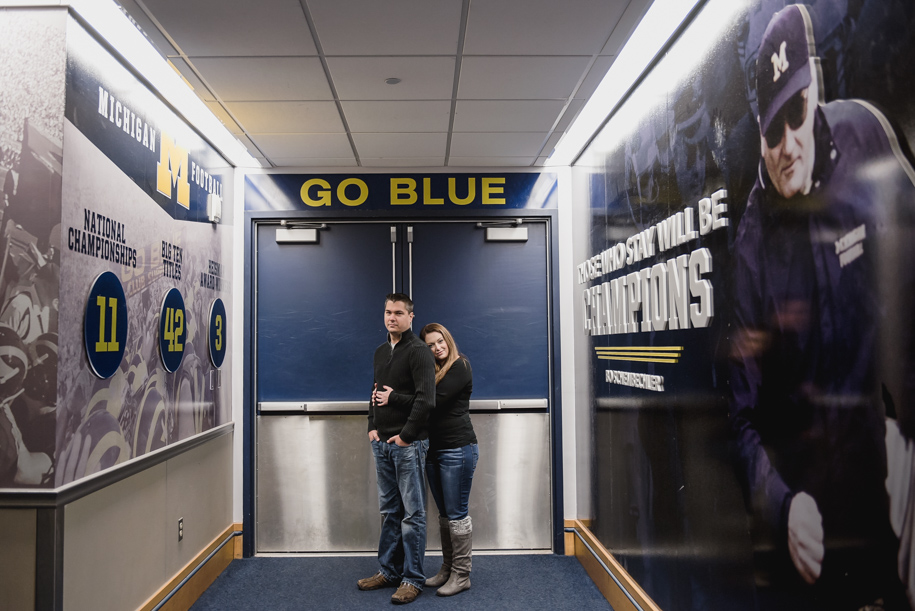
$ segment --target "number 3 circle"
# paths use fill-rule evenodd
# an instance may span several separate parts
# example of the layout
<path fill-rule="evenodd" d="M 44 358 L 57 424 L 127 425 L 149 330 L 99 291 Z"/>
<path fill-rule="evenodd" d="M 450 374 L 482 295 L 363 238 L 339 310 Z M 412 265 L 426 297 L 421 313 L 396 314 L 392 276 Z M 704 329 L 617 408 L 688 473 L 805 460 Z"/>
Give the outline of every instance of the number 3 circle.
<path fill-rule="evenodd" d="M 209 324 L 209 350 L 211 361 L 216 368 L 220 368 L 224 360 L 226 351 L 226 310 L 222 300 L 217 298 L 212 304 L 210 309 Z"/>

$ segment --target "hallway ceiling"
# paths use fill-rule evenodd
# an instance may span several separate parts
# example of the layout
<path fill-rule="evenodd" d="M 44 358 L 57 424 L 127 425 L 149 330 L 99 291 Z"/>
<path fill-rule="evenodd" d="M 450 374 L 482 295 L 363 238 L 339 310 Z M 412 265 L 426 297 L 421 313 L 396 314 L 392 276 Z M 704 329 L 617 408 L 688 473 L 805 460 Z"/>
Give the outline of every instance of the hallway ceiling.
<path fill-rule="evenodd" d="M 265 167 L 540 167 L 593 91 L 649 6 L 652 0 L 119 0 L 122 6 L 213 112 Z M 385 79 L 401 79 L 398 84 L 388 84 Z"/>

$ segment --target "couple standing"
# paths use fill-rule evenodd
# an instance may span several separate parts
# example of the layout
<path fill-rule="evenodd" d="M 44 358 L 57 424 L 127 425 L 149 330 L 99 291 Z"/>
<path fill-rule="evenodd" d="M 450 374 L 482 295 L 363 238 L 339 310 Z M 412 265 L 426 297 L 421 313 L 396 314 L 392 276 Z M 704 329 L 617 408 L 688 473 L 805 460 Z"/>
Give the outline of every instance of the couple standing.
<path fill-rule="evenodd" d="M 418 337 L 412 332 L 413 302 L 406 294 L 393 293 L 386 296 L 384 319 L 389 339 L 376 349 L 374 356 L 374 384 L 368 418 L 368 430 L 376 465 L 380 509 L 383 519 L 378 552 L 380 571 L 374 575 L 356 582 L 360 590 L 370 590 L 398 586 L 391 600 L 397 604 L 411 603 L 420 593 L 424 585 L 439 587 L 437 595 L 449 596 L 470 588 L 471 554 L 471 519 L 468 515 L 469 492 L 478 456 L 477 441 L 469 418 L 469 400 L 472 390 L 472 375 L 469 363 L 458 351 L 451 334 L 441 325 L 434 323 L 425 326 Z M 442 567 L 435 576 L 427 580 L 422 572 L 426 539 L 425 488 L 424 471 L 438 509 L 443 557 Z"/>

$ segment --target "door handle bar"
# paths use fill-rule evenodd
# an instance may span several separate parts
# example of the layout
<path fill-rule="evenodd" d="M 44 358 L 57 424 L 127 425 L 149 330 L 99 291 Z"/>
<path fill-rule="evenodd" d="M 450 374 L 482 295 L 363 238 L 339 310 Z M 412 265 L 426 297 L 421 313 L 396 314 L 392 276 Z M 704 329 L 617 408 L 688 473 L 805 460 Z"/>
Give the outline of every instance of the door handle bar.
<path fill-rule="evenodd" d="M 323 412 L 337 413 L 364 412 L 368 410 L 368 401 L 289 401 L 287 402 L 258 402 L 258 413 L 296 413 Z M 548 408 L 548 399 L 543 398 L 539 399 L 518 399 L 470 400 L 470 411 L 492 411 L 530 409 L 542 410 Z"/>

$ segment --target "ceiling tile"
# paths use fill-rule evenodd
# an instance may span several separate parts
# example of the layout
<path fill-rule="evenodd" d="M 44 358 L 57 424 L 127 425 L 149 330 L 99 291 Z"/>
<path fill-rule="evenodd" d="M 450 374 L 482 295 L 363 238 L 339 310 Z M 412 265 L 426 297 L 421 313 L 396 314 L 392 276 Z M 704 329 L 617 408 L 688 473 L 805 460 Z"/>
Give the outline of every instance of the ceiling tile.
<path fill-rule="evenodd" d="M 567 107 L 555 129 L 557 131 L 565 131 L 578 115 L 587 100 L 580 99 L 571 99 Z"/>
<path fill-rule="evenodd" d="M 547 141 L 542 150 L 542 154 L 548 157 L 552 152 L 556 145 L 563 136 L 563 132 L 555 132 L 550 135 Z"/>
<path fill-rule="evenodd" d="M 566 99 L 570 97 L 582 74 L 590 61 L 591 57 L 463 57 L 458 98 L 463 99 Z"/>
<path fill-rule="evenodd" d="M 386 134 L 364 133 L 354 133 L 352 135 L 360 158 L 364 157 L 370 158 L 443 157 L 447 141 L 447 133 L 390 133 Z"/>
<path fill-rule="evenodd" d="M 308 0 L 308 6 L 325 55 L 456 55 L 460 26 L 461 2 L 453 0 L 398 0 L 394 2 L 380 2 L 376 0 L 347 0 L 345 7 L 337 0 Z"/>
<path fill-rule="evenodd" d="M 197 0 L 190 2 L 183 0 L 144 0 L 146 6 L 175 41 L 185 55 L 199 56 L 304 55 L 316 55 L 316 50 L 304 14 L 298 0 L 259 0 L 255 2 L 227 2 L 223 0 Z"/>
<path fill-rule="evenodd" d="M 451 101 L 349 101 L 341 102 L 348 127 L 353 132 L 447 132 L 450 118 Z"/>
<path fill-rule="evenodd" d="M 548 133 L 455 133 L 452 137 L 450 155 L 455 158 L 466 157 L 534 157 L 538 155 Z"/>
<path fill-rule="evenodd" d="M 265 157 L 264 153 L 255 145 L 253 141 L 243 134 L 235 136 L 255 159 L 261 159 Z"/>
<path fill-rule="evenodd" d="M 451 100 L 454 78 L 455 61 L 453 57 L 349 57 L 326 59 L 339 100 Z M 390 77 L 401 78 L 401 83 L 394 85 L 389 85 L 383 81 Z"/>
<path fill-rule="evenodd" d="M 233 57 L 229 58 L 189 58 L 212 89 L 223 101 L 300 100 L 334 100 L 319 58 L 293 57 Z"/>
<path fill-rule="evenodd" d="M 188 64 L 181 57 L 173 56 L 168 60 L 188 82 L 198 96 L 206 102 L 215 101 L 215 97 L 206 86 L 197 76 Z"/>
<path fill-rule="evenodd" d="M 415 158 L 359 158 L 363 167 L 444 167 L 444 157 L 419 157 Z"/>
<path fill-rule="evenodd" d="M 475 0 L 470 7 L 464 50 L 464 55 L 593 55 L 599 52 L 606 42 L 610 28 L 619 20 L 629 0 L 530 0 Z"/>
<path fill-rule="evenodd" d="M 449 157 L 449 167 L 467 167 L 480 166 L 491 167 L 495 166 L 514 167 L 526 167 L 531 165 L 534 161 L 536 157 Z"/>
<path fill-rule="evenodd" d="M 236 136 L 243 133 L 243 131 L 219 102 L 205 102 L 206 105 L 210 110 L 227 128 L 230 132 Z"/>
<path fill-rule="evenodd" d="M 252 135 L 251 138 L 264 153 L 268 157 L 275 162 L 275 158 L 354 158 L 351 145 L 345 134 L 272 134 Z"/>
<path fill-rule="evenodd" d="M 480 132 L 489 131 L 512 132 L 545 132 L 551 130 L 564 105 L 563 100 L 461 100 L 456 103 L 455 119 L 453 128 L 454 132 Z"/>
<path fill-rule="evenodd" d="M 175 49 L 154 23 L 139 6 L 134 0 L 120 0 L 119 3 L 123 8 L 137 24 L 141 30 L 160 54 L 167 56 L 175 53 Z"/>
<path fill-rule="evenodd" d="M 617 55 L 647 11 L 654 0 L 631 0 L 628 6 L 607 41 L 600 55 Z"/>
<path fill-rule="evenodd" d="M 345 133 L 335 102 L 314 101 L 312 102 L 231 102 L 224 104 L 233 114 L 247 133 Z"/>
<path fill-rule="evenodd" d="M 321 167 L 325 168 L 346 167 L 358 167 L 354 157 L 344 158 L 294 158 L 273 158 L 272 161 L 278 167 L 288 168 L 297 167 Z"/>
<path fill-rule="evenodd" d="M 579 87 L 575 94 L 575 98 L 586 100 L 590 98 L 594 91 L 597 87 L 616 58 L 616 56 L 598 56 L 585 78 Z"/>

